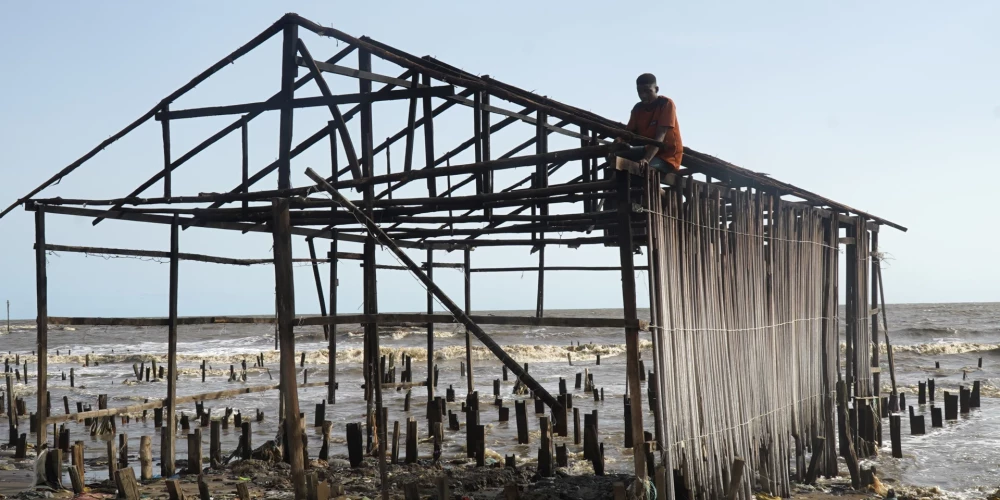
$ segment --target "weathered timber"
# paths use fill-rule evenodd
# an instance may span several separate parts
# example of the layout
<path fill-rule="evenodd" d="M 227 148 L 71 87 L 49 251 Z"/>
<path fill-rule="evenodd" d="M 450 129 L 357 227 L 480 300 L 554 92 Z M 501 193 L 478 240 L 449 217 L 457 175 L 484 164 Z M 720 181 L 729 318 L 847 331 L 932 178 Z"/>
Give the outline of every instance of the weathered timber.
<path fill-rule="evenodd" d="M 442 303 L 454 315 L 488 348 L 537 395 L 543 398 L 551 408 L 560 408 L 559 404 L 549 392 L 523 370 L 520 364 L 514 360 L 487 334 L 425 274 L 415 262 L 404 252 L 400 249 L 392 239 L 388 238 L 379 226 L 366 217 L 364 213 L 349 201 L 312 169 L 307 169 L 306 174 L 317 183 L 320 188 L 329 193 L 337 199 L 347 208 L 360 217 L 379 242 L 389 248 L 417 277 Z"/>
<path fill-rule="evenodd" d="M 300 422 L 297 381 L 295 371 L 295 344 L 293 326 L 295 306 L 293 280 L 291 234 L 289 230 L 288 205 L 286 200 L 275 198 L 273 232 L 275 263 L 275 278 L 277 295 L 282 395 L 285 411 L 284 420 L 284 434 L 287 440 L 287 454 L 290 460 L 292 477 L 296 500 L 305 500 L 305 477 L 303 457 L 302 430 Z"/>
<path fill-rule="evenodd" d="M 447 85 L 427 88 L 396 90 L 383 93 L 359 94 L 350 94 L 297 98 L 291 100 L 291 108 L 305 108 L 357 103 L 367 103 L 392 100 L 402 100 L 414 97 L 445 97 L 455 95 L 455 87 Z M 284 105 L 280 102 L 264 101 L 241 104 L 187 109 L 163 112 L 156 114 L 156 120 L 170 120 L 261 112 L 282 109 Z"/>

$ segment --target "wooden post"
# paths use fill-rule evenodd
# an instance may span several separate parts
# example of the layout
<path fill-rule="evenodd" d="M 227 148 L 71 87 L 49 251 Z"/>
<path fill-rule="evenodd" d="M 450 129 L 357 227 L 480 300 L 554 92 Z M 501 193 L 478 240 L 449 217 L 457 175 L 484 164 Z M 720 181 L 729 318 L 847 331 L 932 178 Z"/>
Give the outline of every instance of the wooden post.
<path fill-rule="evenodd" d="M 188 461 L 187 472 L 191 474 L 200 474 L 202 470 L 202 434 L 200 428 L 196 428 L 193 433 L 188 435 Z"/>
<path fill-rule="evenodd" d="M 424 125 L 423 127 L 425 158 L 426 167 L 431 167 L 435 164 L 433 114 L 432 107 L 432 98 L 429 96 L 423 98 L 422 105 Z M 437 197 L 436 182 L 435 177 L 427 177 L 428 195 L 431 197 Z M 431 77 L 426 73 L 422 75 L 422 81 L 423 85 L 429 87 L 431 84 Z"/>
<path fill-rule="evenodd" d="M 349 459 L 351 467 L 354 468 L 358 467 L 361 463 L 363 459 L 363 454 L 361 432 L 361 426 L 357 423 L 348 423 L 346 426 L 346 438 L 349 455 Z"/>
<path fill-rule="evenodd" d="M 399 450 L 399 441 L 400 427 L 398 419 L 397 421 L 394 421 L 393 430 L 393 437 L 391 449 L 391 455 L 390 463 L 394 464 L 398 464 Z"/>
<path fill-rule="evenodd" d="M 365 297 L 364 304 L 367 314 L 378 314 L 375 251 L 375 238 L 369 233 L 366 237 L 364 245 L 364 267 Z M 372 105 L 369 101 L 361 104 L 361 121 L 362 153 L 364 160 L 364 175 L 374 176 L 373 120 Z M 377 427 L 378 435 L 378 458 L 380 473 L 382 499 L 388 500 L 389 488 L 385 455 L 386 438 L 387 434 L 385 424 Z M 365 327 L 365 336 L 370 342 L 367 372 L 373 375 L 377 372 L 379 353 L 379 342 L 377 324 L 367 323 Z M 374 394 L 374 416 L 381 416 L 383 407 L 381 385 L 381 377 L 370 376 L 366 382 L 371 384 Z M 363 71 L 371 71 L 371 53 L 367 50 L 358 48 L 358 70 Z M 365 206 L 368 216 L 372 215 L 375 196 L 373 184 L 369 183 L 364 188 Z M 371 93 L 371 80 L 359 78 L 359 91 L 363 96 Z M 371 401 L 369 399 L 369 422 L 372 421 Z"/>
<path fill-rule="evenodd" d="M 890 415 L 890 431 L 892 455 L 895 458 L 903 458 L 901 447 L 901 418 L 899 414 Z"/>
<path fill-rule="evenodd" d="M 152 479 L 152 459 L 151 440 L 150 436 L 140 436 L 139 458 L 141 470 L 141 479 L 145 481 Z M 81 466 L 81 476 L 82 474 L 82 464 Z"/>
<path fill-rule="evenodd" d="M 295 316 L 294 291 L 289 206 L 287 199 L 274 199 L 272 203 L 273 211 L 273 238 L 275 279 L 277 294 L 280 353 L 280 365 L 282 388 L 282 397 L 285 403 L 284 430 L 288 445 L 286 451 L 290 459 L 292 479 L 296 500 L 305 500 L 306 493 L 300 418 L 295 365 L 295 343 L 293 327 Z"/>
<path fill-rule="evenodd" d="M 298 36 L 298 25 L 293 21 L 289 21 L 284 25 L 282 50 L 280 99 L 282 103 L 279 121 L 278 182 L 278 189 L 287 189 L 291 187 L 290 176 L 290 165 L 293 133 L 293 114 L 292 101 L 294 97 L 295 85 L 298 69 L 296 61 L 296 47 Z"/>
<path fill-rule="evenodd" d="M 622 283 L 624 310 L 624 318 L 628 321 L 638 321 L 637 310 L 631 220 L 632 209 L 630 193 L 631 185 L 630 180 L 631 174 L 626 171 L 617 171 L 618 222 L 617 229 L 619 236 L 619 247 L 622 272 Z M 643 431 L 642 412 L 642 391 L 639 379 L 639 350 L 638 327 L 627 327 L 625 333 L 626 340 L 627 378 L 631 401 L 631 422 L 633 432 L 641 436 Z M 641 446 L 633 446 L 633 452 L 635 475 L 638 480 L 645 481 L 647 477 L 645 456 Z M 645 498 L 644 494 L 640 493 L 640 498 Z"/>
<path fill-rule="evenodd" d="M 221 442 L 221 421 L 215 420 L 210 422 L 210 445 L 209 456 L 210 464 L 214 470 L 222 467 Z"/>
<path fill-rule="evenodd" d="M 525 401 L 521 400 L 515 402 L 515 415 L 517 426 L 518 444 L 529 444 L 529 439 L 528 424 L 527 420 L 526 405 Z"/>
<path fill-rule="evenodd" d="M 469 248 L 464 248 L 464 265 L 463 263 L 464 276 L 465 314 L 471 314 L 471 252 Z M 473 369 L 471 350 L 472 350 L 471 341 L 472 335 L 467 327 L 465 332 L 466 350 L 466 361 L 467 369 L 466 373 L 468 393 L 475 392 Z"/>
<path fill-rule="evenodd" d="M 416 463 L 418 454 L 417 443 L 418 430 L 417 429 L 417 423 L 415 419 L 411 417 L 407 421 L 406 448 L 405 463 L 409 464 L 412 463 Z"/>
<path fill-rule="evenodd" d="M 249 147 L 248 128 L 247 122 L 243 121 L 241 125 L 241 177 L 242 181 L 241 184 L 245 188 L 241 191 L 245 193 L 249 192 L 249 156 L 248 151 Z M 245 212 L 249 207 L 249 200 L 242 200 L 242 208 Z"/>
<path fill-rule="evenodd" d="M 5 377 L 6 389 L 6 394 L 8 405 L 8 409 L 7 414 L 8 418 L 9 438 L 9 446 L 14 446 L 18 439 L 18 435 L 17 431 L 18 427 L 18 413 L 16 407 L 16 402 L 13 395 L 13 379 L 9 375 Z"/>
<path fill-rule="evenodd" d="M 339 283 L 338 270 L 338 260 L 337 253 L 338 247 L 337 232 L 333 231 L 328 257 L 330 260 L 330 290 L 329 301 L 330 305 L 329 310 L 332 317 L 337 318 L 338 308 L 337 292 Z M 335 321 L 330 327 L 330 334 L 328 338 L 328 385 L 327 389 L 328 395 L 327 399 L 330 404 L 335 404 L 336 398 L 337 383 L 336 376 L 336 366 L 337 344 L 336 335 L 337 325 Z"/>
<path fill-rule="evenodd" d="M 200 500 L 211 500 L 211 494 L 207 483 L 204 478 L 204 474 L 199 474 L 198 478 L 198 482 L 199 496 Z"/>
<path fill-rule="evenodd" d="M 177 320 L 178 316 L 177 305 L 178 300 L 179 258 L 179 227 L 178 216 L 174 214 L 171 228 L 169 286 L 168 312 L 169 316 L 168 325 L 168 355 L 167 392 L 165 409 L 166 427 L 160 431 L 165 433 L 165 449 L 161 450 L 161 476 L 166 477 L 174 476 L 175 470 L 176 407 L 177 352 Z"/>
<path fill-rule="evenodd" d="M 317 261 L 317 256 L 314 243 L 313 238 L 307 238 L 307 243 L 311 261 L 311 265 L 314 277 L 321 316 L 325 317 L 327 316 L 326 301 L 324 294 L 321 276 L 320 277 L 319 265 Z M 323 325 L 324 334 L 326 339 L 329 339 L 330 331 L 329 325 Z"/>
<path fill-rule="evenodd" d="M 435 327 L 433 322 L 427 322 L 427 384 L 428 406 L 434 398 L 435 390 L 433 383 L 434 359 L 434 337 Z M 426 251 L 426 271 L 429 279 L 433 280 L 434 258 L 433 249 L 429 248 Z M 432 292 L 428 288 L 426 298 L 427 310 L 427 314 L 433 314 L 434 297 Z M 428 408 L 428 415 L 430 410 Z"/>
<path fill-rule="evenodd" d="M 851 434 L 847 406 L 847 386 L 844 380 L 839 380 L 836 385 L 838 412 L 838 420 L 841 442 L 845 447 L 840 451 L 846 462 L 852 479 L 852 486 L 856 489 L 860 488 L 860 473 L 858 461 L 854 445 L 854 441 Z"/>
<path fill-rule="evenodd" d="M 47 440 L 47 420 L 49 412 L 47 401 L 47 343 L 48 339 L 47 284 L 45 242 L 45 220 L 43 211 L 37 209 L 35 216 L 36 295 L 37 314 L 36 323 L 37 363 L 38 374 L 37 379 L 37 399 L 36 414 L 39 424 L 36 436 L 36 448 L 40 450 Z M 7 376 L 8 384 L 11 379 Z M 27 377 L 27 369 L 24 373 Z"/>
<path fill-rule="evenodd" d="M 170 131 L 170 119 L 165 115 L 161 122 L 161 127 L 164 171 L 163 172 L 163 197 L 167 198 L 171 197 L 172 184 L 171 171 L 171 154 Z M 165 114 L 169 112 L 169 104 L 165 104 L 162 108 L 162 112 Z"/>
<path fill-rule="evenodd" d="M 253 448 L 251 426 L 251 422 L 247 421 L 241 423 L 240 427 L 241 429 L 241 439 L 244 447 L 241 459 L 251 459 Z"/>
<path fill-rule="evenodd" d="M 109 478 L 116 478 L 115 473 L 118 468 L 118 457 L 116 440 L 113 437 L 107 441 L 107 462 Z"/>

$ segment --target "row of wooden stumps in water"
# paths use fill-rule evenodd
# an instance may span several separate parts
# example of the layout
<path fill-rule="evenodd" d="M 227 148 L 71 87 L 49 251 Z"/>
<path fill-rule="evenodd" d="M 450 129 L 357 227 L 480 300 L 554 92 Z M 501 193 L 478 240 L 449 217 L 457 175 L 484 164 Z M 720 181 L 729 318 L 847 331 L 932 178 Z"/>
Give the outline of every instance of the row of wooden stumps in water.
<path fill-rule="evenodd" d="M 218 468 L 233 459 L 259 458 L 278 449 L 274 444 L 253 450 L 251 439 L 251 423 L 228 407 L 222 419 L 213 419 L 200 400 L 193 419 L 183 411 L 177 421 L 178 428 L 187 430 L 188 466 L 182 473 L 195 474 L 203 471 L 202 430 L 191 425 L 211 428 L 207 460 L 211 467 Z M 445 398 L 435 397 L 427 408 L 428 432 L 434 439 L 434 461 L 439 460 L 444 436 L 444 415 L 448 417 L 448 431 L 460 431 L 459 414 L 465 413 L 466 445 L 469 458 L 475 458 L 477 465 L 485 465 L 485 427 L 480 421 L 479 392 L 469 393 L 459 413 L 447 409 L 446 403 L 455 401 L 455 389 L 449 386 Z M 113 479 L 122 497 L 130 498 L 138 492 L 135 475 L 129 465 L 128 435 L 117 431 L 116 419 L 127 426 L 133 419 L 129 414 L 83 419 L 92 436 L 117 434 L 118 439 L 109 439 L 107 445 L 108 476 Z M 534 397 L 518 380 L 513 390 L 515 394 L 526 394 L 534 401 L 535 413 L 539 415 L 540 447 L 538 453 L 538 472 L 545 477 L 554 475 L 556 467 L 568 467 L 567 444 L 555 445 L 554 436 L 568 437 L 568 414 L 547 416 L 543 401 Z M 573 416 L 573 443 L 583 446 L 583 458 L 592 463 L 595 473 L 604 474 L 604 443 L 599 439 L 598 410 L 584 414 L 582 427 L 579 409 L 573 407 L 573 396 L 567 392 L 567 380 L 559 380 L 559 401 Z M 71 444 L 70 430 L 64 424 L 58 430 L 53 428 L 54 441 L 45 459 L 51 469 L 48 473 L 56 485 L 61 485 L 61 465 L 65 456 L 71 459 L 70 478 L 75 491 L 83 488 L 84 444 L 81 440 Z M 392 355 L 387 362 L 384 356 L 380 364 L 383 384 L 401 389 L 408 384 L 426 386 L 426 382 L 412 384 L 411 357 L 403 355 L 403 368 L 398 385 Z M 360 422 L 346 425 L 348 452 L 351 466 L 359 466 L 364 456 Z M 325 419 L 327 401 L 317 403 L 314 425 L 322 428 L 323 444 L 317 458 L 329 459 L 329 444 L 333 423 Z M 529 407 L 527 399 L 514 402 L 518 444 L 529 444 Z M 402 463 L 417 462 L 418 421 L 411 417 L 405 423 L 405 456 Z M 595 386 L 593 374 L 588 367 L 576 375 L 575 390 L 593 395 L 595 401 L 604 401 L 604 390 Z M 141 436 L 138 457 L 141 467 L 140 480 L 152 479 L 152 450 L 150 436 Z M 238 448 L 226 458 L 221 453 L 221 431 L 229 426 L 231 418 L 241 433 Z M 501 379 L 497 378 L 493 385 L 498 422 L 510 421 L 510 412 L 501 397 Z M 392 436 L 391 463 L 399 463 L 400 421 L 395 421 Z M 151 411 L 155 427 L 160 429 L 161 446 L 166 435 L 164 408 L 155 408 Z M 631 446 L 632 438 L 629 401 L 626 397 L 623 409 L 626 429 L 625 446 Z M 648 432 L 643 435 L 648 460 L 652 462 L 655 443 Z M 137 378 L 156 372 L 156 364 L 134 368 Z M 26 408 L 24 401 L 18 398 L 11 406 L 23 416 Z M 20 443 L 22 458 L 27 447 L 26 433 L 11 441 Z M 167 487 L 173 498 L 182 498 L 183 493 L 168 481 Z M 92 405 L 76 402 L 76 412 L 91 411 Z M 107 395 L 99 395 L 98 410 L 107 409 Z M 390 420 L 384 407 L 378 425 L 385 425 Z M 504 466 L 517 466 L 513 455 L 506 457 Z M 335 492 L 337 485 L 323 485 L 319 489 Z M 146 421 L 149 412 L 145 410 L 134 418 Z M 70 413 L 69 398 L 64 396 L 63 401 L 66 413 Z M 502 366 L 502 380 L 508 380 L 508 369 Z M 409 411 L 410 393 L 407 389 L 405 411 Z M 372 454 L 378 446 L 369 446 L 367 454 Z M 435 366 L 433 381 L 436 386 L 438 370 Z M 256 419 L 262 421 L 263 415 L 258 409 Z M 507 497 L 516 498 L 516 487 Z M 32 415 L 32 434 L 36 423 Z M 7 390 L 8 401 L 13 393 Z M 51 414 L 51 395 L 48 399 Z"/>
<path fill-rule="evenodd" d="M 902 426 L 903 412 L 908 414 L 910 435 L 926 435 L 926 414 L 917 414 L 924 410 L 928 402 L 932 428 L 944 428 L 945 422 L 958 420 L 960 415 L 970 414 L 973 409 L 980 408 L 980 380 L 973 381 L 971 387 L 959 386 L 958 394 L 943 390 L 943 408 L 936 405 L 935 392 L 935 379 L 931 378 L 924 382 L 918 382 L 916 406 L 907 406 L 906 393 L 899 393 L 897 402 L 894 395 L 879 397 L 877 410 L 868 398 L 856 398 L 854 408 L 848 409 L 844 403 L 846 399 L 842 396 L 843 382 L 838 383 L 838 407 L 840 426 L 840 453 L 845 459 L 855 487 L 863 487 L 873 483 L 874 467 L 867 470 L 859 468 L 858 459 L 871 457 L 877 454 L 877 449 L 883 442 L 881 421 L 888 418 L 889 426 L 891 457 L 902 458 Z M 892 411 L 894 407 L 899 408 L 899 412 Z M 810 476 L 813 469 L 810 464 Z"/>

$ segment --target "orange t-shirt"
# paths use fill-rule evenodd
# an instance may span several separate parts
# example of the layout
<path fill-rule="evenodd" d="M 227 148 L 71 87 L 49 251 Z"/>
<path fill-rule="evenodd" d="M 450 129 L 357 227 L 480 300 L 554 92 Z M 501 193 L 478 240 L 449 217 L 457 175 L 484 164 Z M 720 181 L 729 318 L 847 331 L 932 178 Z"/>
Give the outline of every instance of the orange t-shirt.
<path fill-rule="evenodd" d="M 665 148 L 661 147 L 656 156 L 662 159 L 673 167 L 675 171 L 679 169 L 683 154 L 683 147 L 674 102 L 665 96 L 658 96 L 656 100 L 647 105 L 640 102 L 633 107 L 627 127 L 629 131 L 648 138 L 654 139 L 658 127 L 662 126 L 669 127 L 663 141 L 671 147 Z"/>

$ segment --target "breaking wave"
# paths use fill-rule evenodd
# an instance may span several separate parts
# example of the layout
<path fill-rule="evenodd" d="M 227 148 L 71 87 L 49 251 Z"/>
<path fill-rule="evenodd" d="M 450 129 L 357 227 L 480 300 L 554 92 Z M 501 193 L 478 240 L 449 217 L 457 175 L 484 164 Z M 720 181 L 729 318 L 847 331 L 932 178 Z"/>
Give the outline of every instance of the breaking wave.
<path fill-rule="evenodd" d="M 594 360 L 598 354 L 605 358 L 623 355 L 625 351 L 625 344 L 587 344 L 567 346 L 515 344 L 502 346 L 512 358 L 522 362 L 542 362 L 566 360 L 568 354 L 575 360 Z M 216 352 L 208 354 L 182 353 L 177 355 L 178 363 L 199 364 L 205 360 L 213 369 L 210 374 L 225 374 L 229 364 L 237 365 L 237 370 L 244 359 L 248 364 L 248 371 L 252 369 L 258 355 L 263 356 L 265 366 L 279 364 L 279 352 L 271 350 L 258 353 L 224 353 Z M 147 367 L 155 360 L 159 364 L 164 363 L 167 357 L 162 354 L 138 353 L 113 354 L 109 353 L 89 354 L 90 364 L 122 364 L 145 363 Z M 416 360 L 427 360 L 427 350 L 422 347 L 386 347 L 380 348 L 383 355 L 394 355 L 397 362 L 405 354 Z M 460 345 L 435 348 L 434 357 L 438 360 L 444 360 L 464 358 L 465 347 Z M 296 361 L 304 354 L 306 364 L 325 364 L 329 361 L 327 348 L 296 353 Z M 87 355 L 49 355 L 49 364 L 84 365 Z M 363 348 L 350 348 L 337 351 L 337 361 L 360 362 L 363 358 Z M 495 359 L 494 354 L 481 344 L 472 348 L 472 358 L 482 360 Z M 180 372 L 186 375 L 200 375 L 200 368 L 181 367 Z M 640 340 L 640 350 L 651 350 L 652 344 L 647 340 Z M 34 363 L 34 356 L 21 356 L 22 360 Z M 455 332 L 445 332 L 446 335 L 455 335 Z"/>
<path fill-rule="evenodd" d="M 1000 344 L 987 343 L 954 342 L 952 343 L 931 343 L 908 345 L 893 345 L 893 351 L 897 353 L 902 352 L 906 352 L 921 355 L 957 354 L 1000 350 Z M 880 350 L 885 351 L 884 344 L 880 344 Z"/>

